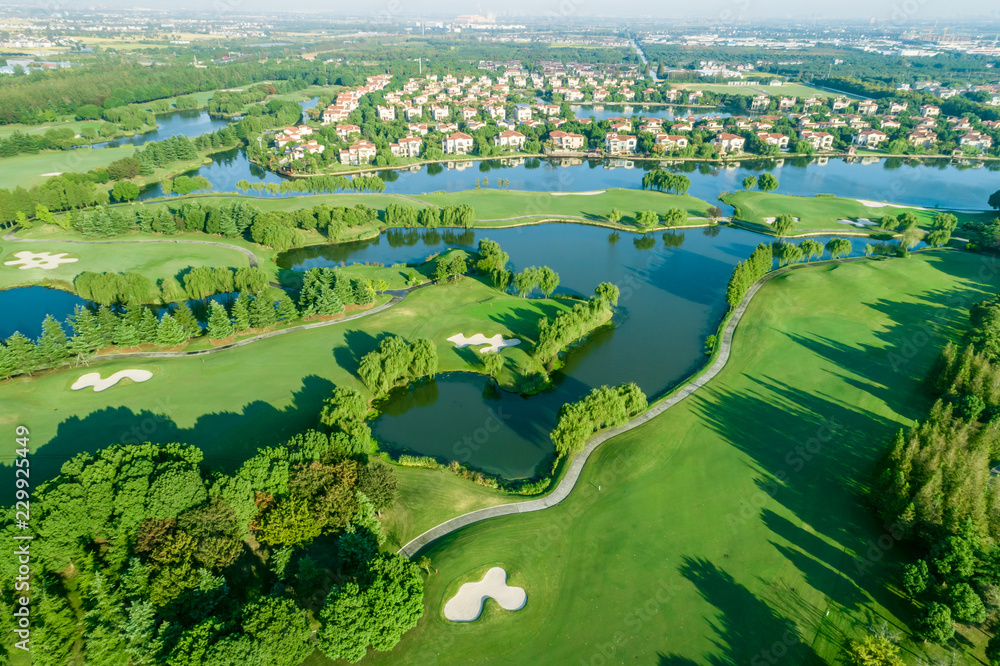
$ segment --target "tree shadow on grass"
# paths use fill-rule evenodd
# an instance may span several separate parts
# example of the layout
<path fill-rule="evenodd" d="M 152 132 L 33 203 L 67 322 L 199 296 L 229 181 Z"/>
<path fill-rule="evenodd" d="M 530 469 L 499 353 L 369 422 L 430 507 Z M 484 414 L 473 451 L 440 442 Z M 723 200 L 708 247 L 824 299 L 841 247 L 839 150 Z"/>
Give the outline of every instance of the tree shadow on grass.
<path fill-rule="evenodd" d="M 715 666 L 744 666 L 748 664 L 785 663 L 803 665 L 824 663 L 807 642 L 811 637 L 803 636 L 796 625 L 740 584 L 727 572 L 705 559 L 686 557 L 679 570 L 681 575 L 696 586 L 703 599 L 719 610 L 717 619 L 708 621 L 716 636 L 712 641 L 716 647 L 716 654 L 706 656 L 702 662 Z M 659 654 L 660 666 L 685 666 L 696 662 L 684 656 L 675 654 Z"/>
<path fill-rule="evenodd" d="M 204 466 L 230 473 L 262 447 L 279 445 L 294 435 L 316 425 L 323 400 L 329 396 L 335 386 L 328 380 L 313 374 L 302 379 L 302 387 L 293 394 L 292 404 L 281 410 L 261 400 L 246 404 L 241 411 L 203 414 L 191 428 L 179 427 L 168 412 L 179 397 L 168 397 L 154 410 L 133 411 L 127 407 L 107 408 L 93 412 L 84 417 L 72 416 L 60 424 L 55 437 L 32 454 L 32 476 L 37 482 L 55 477 L 65 461 L 82 452 L 94 452 L 113 444 L 131 444 L 144 442 L 163 443 L 179 442 L 195 446 L 204 452 Z M 0 470 L 0 477 L 12 477 L 12 468 L 6 467 Z"/>

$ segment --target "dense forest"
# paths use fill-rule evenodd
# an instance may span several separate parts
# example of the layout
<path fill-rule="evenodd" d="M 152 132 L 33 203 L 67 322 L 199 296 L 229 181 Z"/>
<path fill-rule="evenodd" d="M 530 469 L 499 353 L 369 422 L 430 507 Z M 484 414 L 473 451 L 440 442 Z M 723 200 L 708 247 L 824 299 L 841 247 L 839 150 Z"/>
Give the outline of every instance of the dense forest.
<path fill-rule="evenodd" d="M 995 297 L 973 305 L 970 311 L 970 331 L 961 345 L 947 344 L 927 377 L 927 390 L 935 401 L 927 417 L 917 425 L 896 435 L 879 467 L 870 497 L 894 538 L 909 540 L 918 559 L 905 565 L 899 583 L 920 610 L 919 634 L 927 640 L 945 645 L 954 635 L 954 622 L 991 630 L 1000 612 L 1000 550 L 995 545 L 1000 537 L 1000 489 L 991 468 L 1000 455 L 1000 298 Z M 986 653 L 992 664 L 1000 663 L 1000 637 L 992 638 Z"/>
<path fill-rule="evenodd" d="M 423 613 L 423 580 L 419 567 L 400 556 L 379 552 L 384 539 L 378 515 L 395 501 L 397 483 L 390 467 L 368 456 L 374 450 L 366 428 L 340 427 L 359 418 L 337 390 L 324 407 L 322 431 L 310 430 L 282 445 L 261 450 L 230 475 L 206 470 L 199 449 L 181 444 L 115 445 L 92 454 L 79 454 L 64 465 L 58 477 L 37 487 L 32 498 L 32 663 L 61 665 L 74 658 L 95 665 L 131 664 L 226 665 L 239 663 L 294 666 L 318 648 L 329 657 L 358 661 L 369 649 L 390 650 Z M 5 604 L 12 608 L 17 558 L 4 558 L 0 570 Z M 6 612 L 0 618 L 4 635 L 13 636 L 13 618 Z M 8 520 L 4 536 L 9 540 L 17 531 Z"/>

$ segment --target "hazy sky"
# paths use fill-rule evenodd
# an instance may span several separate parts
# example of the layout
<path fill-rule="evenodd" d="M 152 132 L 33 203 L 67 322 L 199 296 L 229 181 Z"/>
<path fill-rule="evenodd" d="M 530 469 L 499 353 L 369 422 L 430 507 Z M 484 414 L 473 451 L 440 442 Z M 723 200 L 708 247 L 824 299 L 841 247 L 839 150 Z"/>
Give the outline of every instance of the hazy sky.
<path fill-rule="evenodd" d="M 215 10 L 221 15 L 245 12 L 327 12 L 332 16 L 365 13 L 382 16 L 410 17 L 424 15 L 444 18 L 477 12 L 513 15 L 523 14 L 549 17 L 553 20 L 575 16 L 701 18 L 714 22 L 747 21 L 764 18 L 795 19 L 842 19 L 887 21 L 903 26 L 940 19 L 946 24 L 974 17 L 989 17 L 1000 19 L 1000 3 L 995 0 L 835 0 L 823 2 L 811 0 L 509 0 L 486 2 L 463 0 L 366 0 L 360 3 L 341 0 L 298 0 L 292 4 L 269 0 L 106 0 L 96 3 L 92 0 L 28 0 L 27 4 L 50 10 L 60 7 L 85 8 L 118 7 L 168 9 L 180 7 L 205 11 Z"/>

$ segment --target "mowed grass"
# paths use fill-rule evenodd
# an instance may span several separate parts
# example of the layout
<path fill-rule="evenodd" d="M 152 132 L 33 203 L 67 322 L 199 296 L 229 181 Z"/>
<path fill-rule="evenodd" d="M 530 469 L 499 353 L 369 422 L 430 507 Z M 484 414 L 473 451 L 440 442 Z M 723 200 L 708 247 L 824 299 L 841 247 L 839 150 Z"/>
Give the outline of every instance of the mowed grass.
<path fill-rule="evenodd" d="M 736 218 L 762 229 L 771 229 L 766 219 L 786 214 L 798 217 L 793 233 L 817 231 L 866 231 L 885 232 L 874 226 L 857 227 L 840 221 L 866 219 L 876 223 L 885 215 L 898 216 L 902 213 L 908 212 L 915 215 L 922 229 L 929 229 L 936 214 L 946 211 L 891 205 L 875 206 L 867 205 L 856 199 L 827 196 L 814 196 L 810 197 L 753 191 L 740 191 L 724 195 L 720 199 L 736 208 Z M 986 213 L 980 214 L 955 211 L 960 224 L 983 217 Z"/>
<path fill-rule="evenodd" d="M 486 521 L 457 532 L 425 549 L 436 572 L 426 580 L 426 615 L 392 652 L 370 654 L 366 664 L 696 664 L 838 664 L 847 638 L 863 635 L 869 622 L 910 620 L 909 605 L 889 583 L 904 548 L 873 546 L 885 532 L 864 503 L 863 490 L 890 434 L 924 416 L 929 402 L 919 383 L 939 349 L 965 326 L 967 310 L 942 303 L 971 303 L 988 293 L 978 276 L 983 258 L 949 250 L 902 259 L 800 268 L 767 284 L 751 304 L 738 329 L 728 367 L 702 390 L 646 425 L 608 442 L 594 453 L 571 496 L 552 509 Z M 456 624 L 442 619 L 443 605 L 460 583 L 477 579 L 484 566 L 503 565 L 528 592 L 526 608 L 509 614 L 488 601 L 486 615 L 474 623 Z M 926 650 L 940 650 L 905 642 L 908 664 Z M 318 652 L 309 663 L 326 663 Z"/>
<path fill-rule="evenodd" d="M 423 194 L 418 196 L 420 200 L 440 206 L 457 205 L 468 203 L 475 208 L 477 223 L 487 227 L 493 221 L 501 223 L 527 217 L 541 218 L 565 216 L 605 222 L 614 207 L 626 216 L 622 219 L 625 224 L 634 223 L 634 213 L 644 210 L 654 210 L 662 214 L 668 209 L 677 207 L 685 210 L 690 217 L 704 218 L 711 204 L 695 197 L 667 194 L 653 191 L 611 188 L 597 193 L 561 193 L 514 191 L 484 189 L 450 193 Z"/>
<path fill-rule="evenodd" d="M 49 241 L 12 243 L 0 241 L 0 289 L 35 284 L 44 284 L 70 290 L 76 276 L 83 272 L 139 272 L 155 283 L 164 278 L 176 278 L 183 283 L 182 275 L 192 266 L 237 267 L 249 266 L 249 260 L 244 254 L 233 249 L 202 244 L 162 242 L 152 243 L 135 243 L 87 244 L 67 243 L 63 245 Z M 72 263 L 64 263 L 53 269 L 22 269 L 18 266 L 7 266 L 5 262 L 18 260 L 15 254 L 24 251 L 57 254 L 66 253 L 68 258 L 78 259 Z"/>
<path fill-rule="evenodd" d="M 105 167 L 116 160 L 134 155 L 137 147 L 129 145 L 115 147 L 108 147 L 96 149 L 84 147 L 66 151 L 45 151 L 35 154 L 22 154 L 0 160 L 0 182 L 6 190 L 21 187 L 29 188 L 45 182 L 48 177 L 43 174 L 64 173 L 82 173 L 96 167 Z"/>
<path fill-rule="evenodd" d="M 773 97 L 788 96 L 827 98 L 841 96 L 835 93 L 800 83 L 784 83 L 780 86 L 771 86 L 764 82 L 747 81 L 742 85 L 730 86 L 726 84 L 706 84 L 695 82 L 673 84 L 676 89 L 697 90 L 725 94 L 733 94 L 756 95 L 764 91 Z"/>
<path fill-rule="evenodd" d="M 501 351 L 507 363 L 501 381 L 511 380 L 511 371 L 525 363 L 537 337 L 537 320 L 572 306 L 574 301 L 527 299 L 504 295 L 472 278 L 463 279 L 418 290 L 392 308 L 353 322 L 286 334 L 209 356 L 192 358 L 93 360 L 90 365 L 0 382 L 0 401 L 4 406 L 0 426 L 26 424 L 31 430 L 33 473 L 41 479 L 52 476 L 66 459 L 82 451 L 92 451 L 120 441 L 187 442 L 204 450 L 208 465 L 232 469 L 262 446 L 279 444 L 295 433 L 316 425 L 322 402 L 336 386 L 353 386 L 369 394 L 355 374 L 361 356 L 375 348 L 383 335 L 398 334 L 409 340 L 425 336 L 437 344 L 441 371 L 479 370 L 481 364 L 472 348 L 458 349 L 447 338 L 459 332 L 520 338 L 524 344 Z M 85 372 L 100 372 L 103 376 L 128 368 L 150 369 L 155 375 L 145 383 L 120 385 L 102 392 L 69 390 L 73 382 Z M 0 459 L 7 466 L 12 457 L 4 452 Z"/>

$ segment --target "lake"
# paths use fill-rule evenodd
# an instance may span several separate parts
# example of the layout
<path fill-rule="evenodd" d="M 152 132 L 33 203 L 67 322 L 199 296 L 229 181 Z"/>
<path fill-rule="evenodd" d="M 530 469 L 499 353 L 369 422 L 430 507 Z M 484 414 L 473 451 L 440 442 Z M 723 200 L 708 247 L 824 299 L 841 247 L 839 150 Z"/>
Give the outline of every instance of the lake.
<path fill-rule="evenodd" d="M 548 265 L 561 275 L 557 294 L 589 296 L 600 281 L 617 283 L 622 295 L 612 328 L 601 329 L 569 354 L 565 367 L 555 375 L 555 389 L 529 398 L 495 390 L 480 375 L 451 374 L 395 392 L 380 408 L 383 414 L 371 424 L 374 434 L 388 450 L 470 463 L 480 470 L 510 478 L 527 478 L 550 459 L 553 448 L 548 438 L 562 404 L 578 399 L 595 387 L 634 381 L 651 397 L 667 391 L 703 364 L 705 338 L 714 332 L 725 310 L 725 289 L 735 264 L 749 256 L 756 245 L 769 239 L 747 231 L 720 227 L 651 234 L 653 248 L 641 249 L 635 242 L 645 237 L 623 232 L 617 242 L 611 242 L 606 229 L 574 224 L 546 224 L 508 229 L 428 232 L 424 230 L 390 231 L 371 241 L 293 250 L 278 256 L 279 266 L 298 270 L 359 262 L 397 263 L 418 262 L 446 247 L 475 248 L 480 238 L 494 239 L 509 253 L 514 271 L 532 265 Z M 855 253 L 861 253 L 866 239 L 854 240 Z M 454 331 L 470 335 L 480 331 Z"/>

